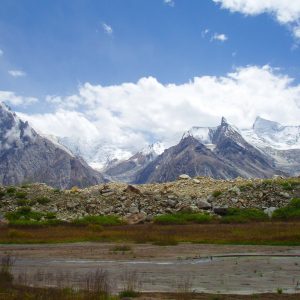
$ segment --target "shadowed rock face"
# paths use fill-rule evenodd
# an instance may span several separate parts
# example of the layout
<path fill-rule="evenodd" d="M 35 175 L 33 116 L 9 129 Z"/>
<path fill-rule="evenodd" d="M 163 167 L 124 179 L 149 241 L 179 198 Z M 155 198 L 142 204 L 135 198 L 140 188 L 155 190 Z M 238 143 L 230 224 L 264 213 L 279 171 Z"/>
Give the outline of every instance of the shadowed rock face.
<path fill-rule="evenodd" d="M 226 120 L 223 117 L 221 125 L 217 129 L 213 137 L 212 143 L 216 145 L 216 147 L 214 151 L 217 156 L 231 163 L 237 171 L 242 177 L 259 177 L 257 178 L 271 177 L 275 174 L 282 174 L 282 172 L 276 170 L 270 158 L 265 155 L 247 142 L 244 139 L 238 131 L 228 124 Z"/>
<path fill-rule="evenodd" d="M 102 175 L 91 168 L 80 158 L 74 156 L 61 147 L 44 138 L 39 135 L 30 127 L 28 123 L 21 120 L 3 104 L 0 103 L 0 184 L 6 185 L 15 184 L 19 184 L 27 182 L 42 182 L 51 186 L 65 189 L 74 186 L 84 187 L 104 182 L 104 178 Z"/>
<path fill-rule="evenodd" d="M 263 178 L 270 177 L 276 174 L 282 174 L 282 172 L 275 169 L 270 159 L 261 152 L 246 142 L 237 130 L 233 127 L 223 118 L 221 125 L 216 128 L 211 138 L 211 142 L 214 146 L 212 150 L 192 136 L 186 136 L 181 140 L 179 144 L 168 149 L 138 173 L 135 181 L 136 183 L 157 182 L 162 182 L 175 180 L 181 174 L 187 174 L 191 176 L 209 176 L 215 178 L 219 178 L 228 179 L 240 176 L 248 178 L 253 177 Z"/>
<path fill-rule="evenodd" d="M 160 182 L 173 181 L 181 174 L 188 174 L 193 177 L 196 176 L 209 176 L 215 178 L 234 178 L 240 175 L 230 164 L 227 164 L 210 150 L 193 137 L 189 136 L 181 140 L 179 144 L 166 150 L 166 151 L 139 173 L 136 180 L 137 183 L 152 182 Z"/>

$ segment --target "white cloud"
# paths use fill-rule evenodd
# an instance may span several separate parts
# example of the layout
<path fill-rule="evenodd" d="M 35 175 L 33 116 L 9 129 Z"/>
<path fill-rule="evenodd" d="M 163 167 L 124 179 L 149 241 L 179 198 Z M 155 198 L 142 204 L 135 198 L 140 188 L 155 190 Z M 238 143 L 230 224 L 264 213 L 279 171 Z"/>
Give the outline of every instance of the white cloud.
<path fill-rule="evenodd" d="M 38 99 L 34 97 L 26 97 L 18 95 L 17 96 L 14 92 L 8 91 L 0 91 L 0 102 L 3 102 L 8 103 L 15 106 L 27 106 L 32 104 L 38 102 Z"/>
<path fill-rule="evenodd" d="M 26 73 L 24 71 L 20 70 L 9 70 L 8 73 L 12 76 L 17 78 L 18 77 L 22 77 L 26 76 Z"/>
<path fill-rule="evenodd" d="M 183 132 L 193 126 L 216 126 L 223 115 L 231 122 L 239 127 L 244 128 L 250 127 L 258 115 L 285 124 L 299 124 L 300 103 L 296 104 L 300 97 L 300 85 L 294 85 L 291 78 L 268 66 L 261 67 L 255 66 L 240 68 L 222 77 L 207 76 L 197 77 L 187 83 L 178 85 L 174 84 L 163 85 L 152 77 L 142 78 L 136 83 L 124 83 L 120 85 L 108 86 L 94 85 L 87 83 L 79 87 L 78 94 L 68 97 L 56 97 L 53 105 L 57 105 L 56 112 L 44 114 L 25 116 L 32 124 L 36 128 L 46 133 L 61 136 L 70 136 L 85 137 L 108 143 L 114 146 L 135 151 L 141 148 L 148 142 L 159 140 L 167 141 L 175 137 L 180 138 Z"/>
<path fill-rule="evenodd" d="M 210 30 L 211 29 L 205 28 L 207 29 L 202 30 L 201 34 L 202 38 L 204 38 L 209 34 Z"/>
<path fill-rule="evenodd" d="M 227 9 L 233 12 L 238 12 L 242 13 L 246 15 L 256 15 L 264 13 L 268 13 L 274 16 L 277 21 L 281 24 L 290 26 L 296 38 L 300 38 L 300 32 L 299 28 L 300 20 L 300 0 L 212 0 L 217 3 L 220 3 L 222 8 Z"/>
<path fill-rule="evenodd" d="M 224 42 L 228 40 L 228 37 L 224 34 L 220 34 L 216 33 L 211 37 L 211 41 L 217 41 Z"/>
<path fill-rule="evenodd" d="M 3 56 L 4 53 L 2 49 L 0 49 L 0 56 Z"/>
<path fill-rule="evenodd" d="M 174 7 L 175 5 L 175 1 L 173 0 L 164 0 L 164 3 L 170 6 L 170 7 Z"/>
<path fill-rule="evenodd" d="M 102 25 L 103 29 L 106 34 L 111 36 L 112 34 L 113 36 L 113 28 L 109 25 L 108 24 L 103 22 Z"/>

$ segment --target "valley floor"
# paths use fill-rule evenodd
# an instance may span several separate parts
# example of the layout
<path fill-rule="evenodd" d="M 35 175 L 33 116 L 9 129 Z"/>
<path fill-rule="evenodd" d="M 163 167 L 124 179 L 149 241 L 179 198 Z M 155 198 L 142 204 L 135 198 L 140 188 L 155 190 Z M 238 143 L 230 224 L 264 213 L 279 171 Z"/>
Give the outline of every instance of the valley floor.
<path fill-rule="evenodd" d="M 275 293 L 279 291 L 284 293 L 300 293 L 300 246 L 254 246 L 181 244 L 173 246 L 160 246 L 148 244 L 132 244 L 120 245 L 120 243 L 74 243 L 76 244 L 0 245 L 0 256 L 9 252 L 16 260 L 13 270 L 14 277 L 22 284 L 44 287 L 50 286 L 85 288 L 86 275 L 98 268 L 107 271 L 113 292 L 119 292 L 130 281 L 137 290 L 144 292 L 186 292 L 232 294 L 249 295 L 257 293 Z M 242 298 L 227 298 L 231 299 L 244 299 Z M 207 299 L 199 297 L 194 299 Z"/>

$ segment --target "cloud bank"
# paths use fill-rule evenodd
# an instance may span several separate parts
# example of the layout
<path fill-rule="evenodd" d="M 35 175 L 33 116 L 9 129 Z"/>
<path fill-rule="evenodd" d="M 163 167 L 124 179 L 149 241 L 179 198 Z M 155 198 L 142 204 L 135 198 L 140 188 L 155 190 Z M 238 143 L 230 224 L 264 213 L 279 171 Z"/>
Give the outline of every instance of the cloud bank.
<path fill-rule="evenodd" d="M 8 91 L 1 91 L 0 89 L 0 102 L 4 102 L 11 105 L 18 106 L 27 106 L 32 104 L 38 102 L 38 99 L 34 97 L 26 97 L 18 95 L 17 96 L 14 92 Z"/>
<path fill-rule="evenodd" d="M 291 78 L 268 66 L 260 67 L 254 65 L 237 69 L 233 72 L 221 77 L 208 76 L 196 77 L 188 83 L 178 85 L 174 84 L 163 84 L 153 77 L 142 78 L 136 83 L 126 83 L 110 86 L 93 85 L 89 83 L 80 86 L 77 94 L 66 97 L 47 97 L 48 102 L 54 107 L 55 112 L 44 114 L 21 115 L 26 119 L 36 128 L 45 133 L 60 136 L 71 136 L 84 137 L 89 140 L 102 141 L 123 149 L 138 150 L 146 144 L 157 140 L 174 142 L 174 138 L 179 139 L 184 131 L 193 126 L 216 126 L 220 121 L 221 116 L 225 116 L 230 122 L 242 128 L 250 127 L 258 115 L 285 124 L 300 124 L 300 85 L 294 85 Z"/>
<path fill-rule="evenodd" d="M 281 24 L 286 25 L 291 28 L 292 32 L 296 38 L 300 38 L 300 0 L 212 0 L 216 3 L 220 4 L 222 8 L 230 10 L 232 12 L 239 12 L 246 15 L 256 15 L 260 14 L 265 13 L 271 14 Z"/>

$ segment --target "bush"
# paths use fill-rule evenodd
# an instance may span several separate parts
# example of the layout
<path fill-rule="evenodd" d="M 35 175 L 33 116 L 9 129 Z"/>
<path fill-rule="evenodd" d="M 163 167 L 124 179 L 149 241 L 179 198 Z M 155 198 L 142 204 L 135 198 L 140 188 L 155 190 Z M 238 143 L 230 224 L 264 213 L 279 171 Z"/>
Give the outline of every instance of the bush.
<path fill-rule="evenodd" d="M 179 225 L 191 223 L 207 223 L 211 222 L 213 219 L 212 215 L 201 213 L 176 213 L 174 214 L 169 214 L 158 216 L 154 218 L 154 223 L 165 225 L 170 224 L 177 224 Z"/>
<path fill-rule="evenodd" d="M 226 216 L 222 217 L 222 222 L 225 223 L 245 223 L 255 221 L 266 221 L 268 220 L 268 216 L 262 211 L 257 209 L 245 209 L 233 208 L 229 208 L 227 212 Z"/>
<path fill-rule="evenodd" d="M 26 206 L 30 203 L 25 199 L 18 199 L 17 201 L 17 205 L 20 206 Z"/>
<path fill-rule="evenodd" d="M 220 196 L 222 193 L 221 191 L 217 190 L 213 192 L 212 195 L 212 196 L 216 198 Z"/>
<path fill-rule="evenodd" d="M 16 188 L 14 187 L 8 187 L 6 191 L 7 191 L 8 195 L 9 193 L 10 195 L 15 193 L 16 192 Z"/>
<path fill-rule="evenodd" d="M 5 191 L 0 191 L 0 199 L 1 199 L 6 195 Z"/>
<path fill-rule="evenodd" d="M 123 223 L 121 219 L 119 217 L 111 215 L 107 216 L 89 216 L 83 217 L 75 220 L 74 219 L 72 223 L 76 225 L 87 225 L 91 224 L 106 225 L 120 225 Z"/>
<path fill-rule="evenodd" d="M 61 221 L 56 219 L 56 218 L 55 214 L 51 213 L 46 213 L 34 211 L 32 211 L 30 207 L 24 206 L 26 207 L 20 207 L 17 211 L 13 212 L 6 213 L 6 215 L 5 215 L 8 220 L 10 225 L 26 226 L 45 225 L 56 225 L 61 223 Z"/>
<path fill-rule="evenodd" d="M 25 192 L 19 191 L 15 193 L 15 197 L 19 199 L 25 199 L 27 197 L 27 193 Z"/>
<path fill-rule="evenodd" d="M 116 252 L 123 252 L 132 251 L 132 250 L 131 246 L 125 245 L 117 245 L 113 247 L 112 246 L 111 251 Z"/>
<path fill-rule="evenodd" d="M 42 204 L 40 205 L 44 205 L 50 202 L 50 199 L 47 197 L 39 197 L 35 199 L 37 203 Z"/>
<path fill-rule="evenodd" d="M 274 211 L 274 212 L 272 216 L 273 219 L 290 220 L 300 220 L 300 198 L 295 198 L 285 207 L 280 208 Z"/>
<path fill-rule="evenodd" d="M 139 296 L 139 293 L 134 291 L 128 290 L 124 291 L 123 291 L 119 293 L 119 297 L 122 299 L 123 298 L 135 298 Z"/>

